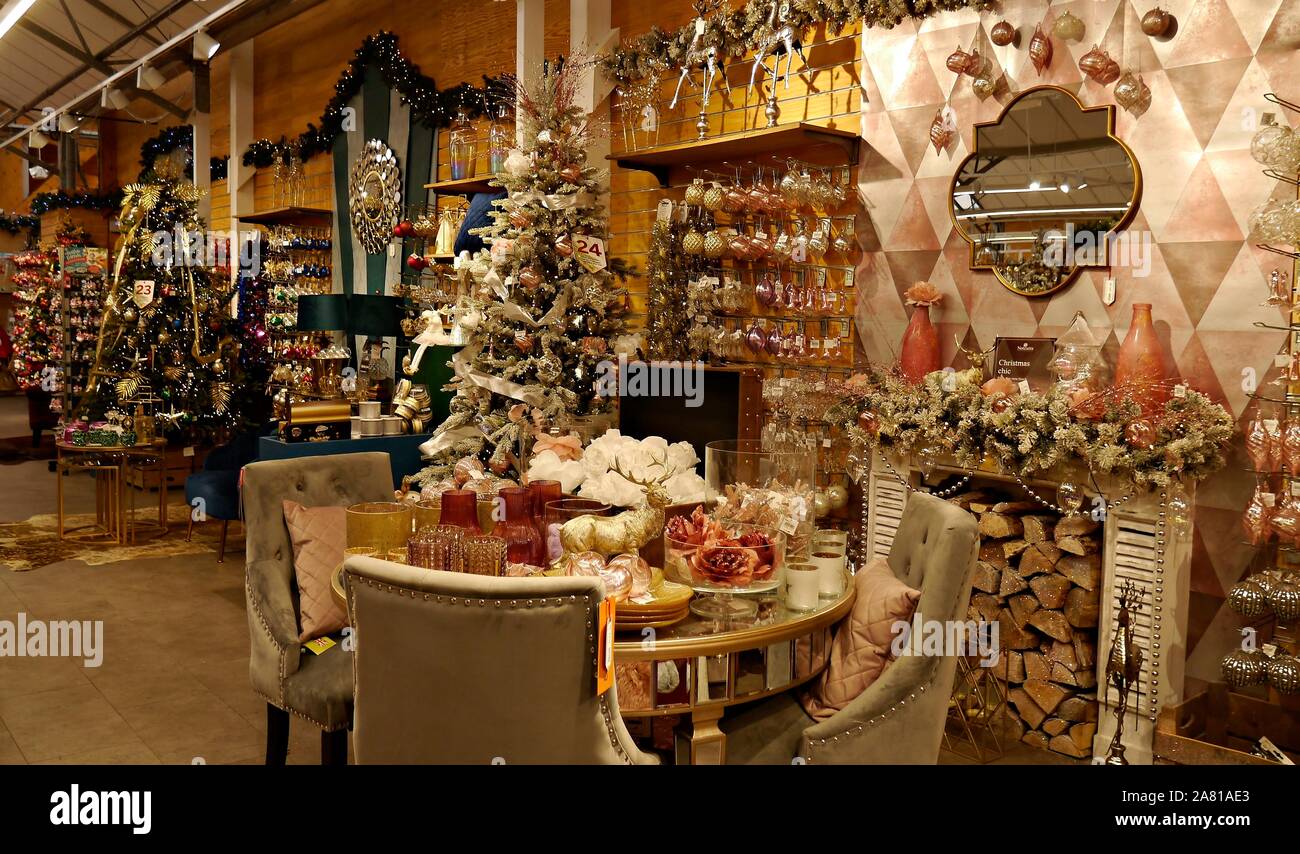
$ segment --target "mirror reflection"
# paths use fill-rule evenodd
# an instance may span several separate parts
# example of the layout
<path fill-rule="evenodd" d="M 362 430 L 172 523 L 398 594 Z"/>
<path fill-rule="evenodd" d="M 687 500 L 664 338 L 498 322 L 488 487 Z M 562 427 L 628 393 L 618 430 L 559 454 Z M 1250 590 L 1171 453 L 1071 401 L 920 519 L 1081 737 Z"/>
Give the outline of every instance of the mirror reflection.
<path fill-rule="evenodd" d="M 1068 91 L 1052 87 L 1029 90 L 1009 104 L 997 122 L 975 127 L 975 151 L 964 161 L 953 181 L 951 202 L 954 222 L 972 246 L 972 269 L 992 269 L 1005 287 L 1029 296 L 1047 295 L 1067 284 L 1079 267 L 1105 266 L 1108 243 L 1113 251 L 1114 234 L 1128 219 L 1136 205 L 1140 184 L 1138 168 L 1129 150 L 1113 136 L 1114 107 L 1084 108 Z"/>

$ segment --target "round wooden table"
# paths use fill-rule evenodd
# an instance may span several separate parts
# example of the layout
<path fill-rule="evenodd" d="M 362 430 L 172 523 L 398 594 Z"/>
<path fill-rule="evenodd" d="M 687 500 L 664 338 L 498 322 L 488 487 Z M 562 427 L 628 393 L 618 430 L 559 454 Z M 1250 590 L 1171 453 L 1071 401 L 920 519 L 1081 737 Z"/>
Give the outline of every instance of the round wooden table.
<path fill-rule="evenodd" d="M 614 654 L 620 711 L 624 718 L 651 718 L 668 715 L 690 715 L 690 735 L 678 733 L 677 764 L 722 764 L 725 760 L 725 734 L 717 726 L 727 706 L 746 703 L 795 689 L 820 674 L 828 664 L 832 628 L 850 612 L 855 598 L 853 579 L 846 573 L 841 595 L 822 599 L 814 610 L 798 612 L 787 609 L 782 596 L 766 595 L 752 597 L 760 605 L 757 618 L 738 621 L 716 621 L 692 614 L 670 627 L 617 633 Z"/>
<path fill-rule="evenodd" d="M 627 720 L 673 715 L 690 716 L 690 734 L 679 733 L 676 750 L 678 764 L 722 764 L 725 760 L 725 735 L 718 726 L 726 707 L 794 690 L 820 674 L 828 664 L 832 629 L 852 608 L 856 595 L 852 576 L 846 573 L 840 596 L 821 600 L 816 608 L 802 612 L 787 610 L 780 595 L 754 596 L 760 610 L 756 618 L 737 621 L 716 621 L 692 614 L 670 627 L 618 631 L 613 649 L 621 715 Z M 346 603 L 342 564 L 331 576 L 332 592 L 339 602 Z"/>

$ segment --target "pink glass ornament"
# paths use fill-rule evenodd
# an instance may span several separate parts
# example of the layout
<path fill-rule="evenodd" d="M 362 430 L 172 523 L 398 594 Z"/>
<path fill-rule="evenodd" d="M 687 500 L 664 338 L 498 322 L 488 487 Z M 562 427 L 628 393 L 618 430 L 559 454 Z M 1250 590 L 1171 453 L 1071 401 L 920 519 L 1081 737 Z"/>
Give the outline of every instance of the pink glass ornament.
<path fill-rule="evenodd" d="M 1271 495 L 1266 500 L 1266 487 L 1261 483 L 1256 489 L 1250 503 L 1244 512 L 1242 522 L 1244 531 L 1249 542 L 1253 545 L 1259 545 L 1266 541 L 1271 533 L 1271 518 L 1273 514 Z"/>

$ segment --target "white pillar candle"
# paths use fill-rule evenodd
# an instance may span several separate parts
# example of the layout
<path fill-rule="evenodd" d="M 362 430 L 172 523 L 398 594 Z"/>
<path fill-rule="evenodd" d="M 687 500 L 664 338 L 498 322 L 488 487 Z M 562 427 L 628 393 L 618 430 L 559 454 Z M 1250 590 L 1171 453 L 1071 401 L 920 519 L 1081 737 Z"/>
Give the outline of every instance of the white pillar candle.
<path fill-rule="evenodd" d="M 843 575 L 846 564 L 845 552 L 842 547 L 834 547 L 824 543 L 815 544 L 812 550 L 811 563 L 818 568 L 819 590 L 820 594 L 825 597 L 835 597 L 840 595 L 843 589 Z"/>
<path fill-rule="evenodd" d="M 808 611 L 817 607 L 819 598 L 820 569 L 811 563 L 788 563 L 785 567 L 786 595 L 786 608 L 797 611 Z"/>

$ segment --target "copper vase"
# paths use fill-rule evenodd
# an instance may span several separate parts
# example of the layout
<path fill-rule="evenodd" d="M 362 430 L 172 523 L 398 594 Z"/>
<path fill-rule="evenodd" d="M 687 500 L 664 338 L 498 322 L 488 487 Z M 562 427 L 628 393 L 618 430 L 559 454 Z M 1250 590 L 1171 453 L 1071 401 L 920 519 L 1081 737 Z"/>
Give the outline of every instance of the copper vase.
<path fill-rule="evenodd" d="M 931 324 L 927 305 L 915 307 L 908 327 L 903 338 L 900 362 L 903 376 L 911 382 L 918 383 L 922 381 L 926 374 L 940 369 L 940 346 L 937 332 Z"/>
<path fill-rule="evenodd" d="M 1168 398 L 1168 390 L 1161 384 L 1166 374 L 1163 349 L 1152 324 L 1151 303 L 1134 303 L 1132 323 L 1119 351 L 1115 380 L 1117 386 L 1130 386 L 1134 400 L 1141 408 L 1144 415 L 1151 415 L 1163 408 Z"/>

